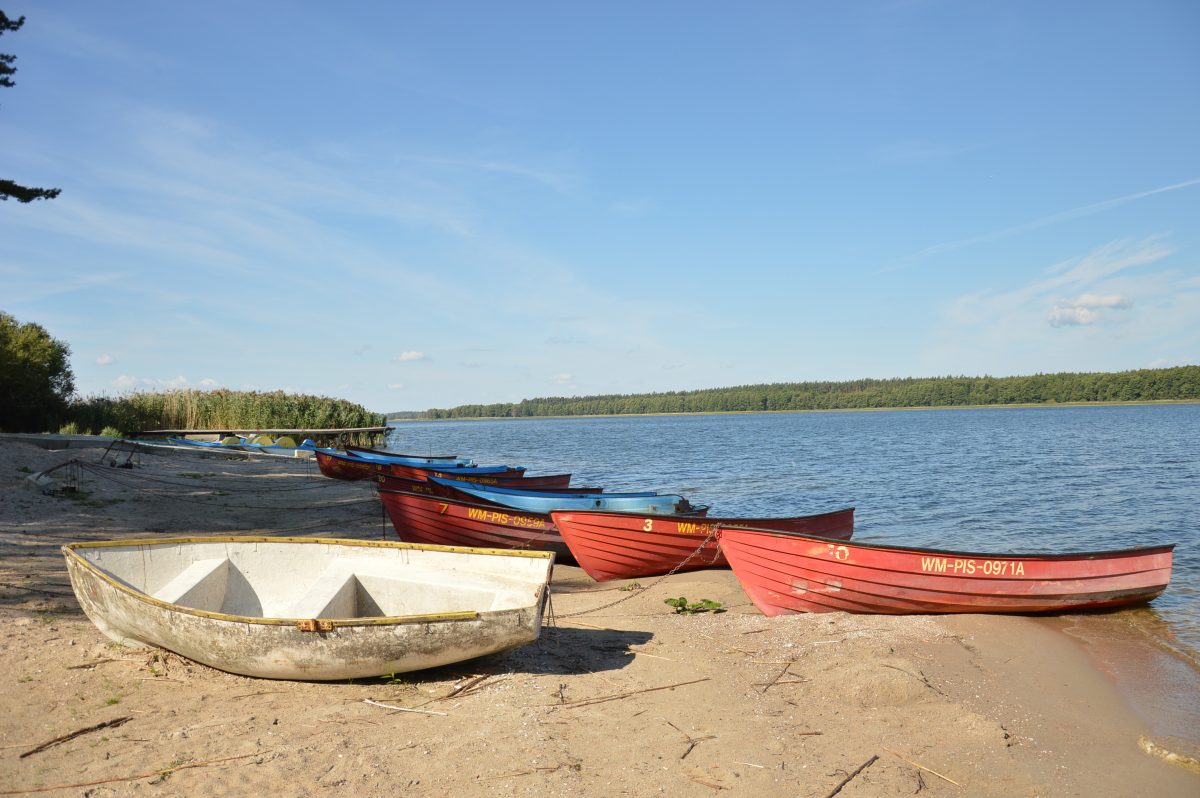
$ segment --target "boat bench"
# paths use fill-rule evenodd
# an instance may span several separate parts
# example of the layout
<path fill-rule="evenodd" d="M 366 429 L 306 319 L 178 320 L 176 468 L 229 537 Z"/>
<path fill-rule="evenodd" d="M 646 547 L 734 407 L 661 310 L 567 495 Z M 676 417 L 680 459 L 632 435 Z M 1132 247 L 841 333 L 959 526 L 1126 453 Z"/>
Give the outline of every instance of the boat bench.
<path fill-rule="evenodd" d="M 245 587 L 234 586 L 234 594 L 241 599 L 242 606 L 228 595 L 238 569 L 227 557 L 196 560 L 151 595 L 153 599 L 194 609 L 238 615 L 307 619 L 397 616 L 500 609 L 521 604 L 528 588 L 523 582 L 486 574 L 443 575 L 441 579 L 422 578 L 420 573 L 404 578 L 396 578 L 396 562 L 346 557 L 335 559 L 302 591 L 288 590 L 295 598 L 282 597 L 268 607 L 267 597 L 245 593 Z"/>

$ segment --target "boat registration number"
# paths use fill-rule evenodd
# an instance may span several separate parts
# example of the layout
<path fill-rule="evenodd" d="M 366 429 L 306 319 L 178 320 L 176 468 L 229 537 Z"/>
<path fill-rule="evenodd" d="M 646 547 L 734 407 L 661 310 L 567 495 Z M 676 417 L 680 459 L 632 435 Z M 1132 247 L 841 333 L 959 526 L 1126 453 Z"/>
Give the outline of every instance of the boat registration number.
<path fill-rule="evenodd" d="M 546 525 L 543 520 L 537 517 L 520 515 L 493 511 L 489 511 L 476 508 L 468 508 L 468 518 L 489 523 L 526 528 L 542 528 Z"/>
<path fill-rule="evenodd" d="M 973 575 L 979 573 L 989 576 L 1021 576 L 1025 574 L 1024 563 L 1019 561 L 1001 560 L 986 560 L 934 557 L 921 557 L 921 571 L 928 573 Z"/>

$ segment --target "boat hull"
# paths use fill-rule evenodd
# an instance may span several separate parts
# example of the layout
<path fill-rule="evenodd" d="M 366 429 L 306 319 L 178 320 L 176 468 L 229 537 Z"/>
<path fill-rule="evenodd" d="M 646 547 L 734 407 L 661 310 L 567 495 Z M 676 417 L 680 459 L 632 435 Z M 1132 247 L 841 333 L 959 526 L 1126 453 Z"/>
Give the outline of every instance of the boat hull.
<path fill-rule="evenodd" d="M 783 518 L 740 519 L 667 515 L 642 515 L 585 511 L 554 511 L 551 518 L 579 566 L 596 581 L 635 578 L 714 567 L 729 567 L 720 549 L 717 531 L 721 524 L 734 524 L 810 534 L 828 539 L 849 539 L 853 533 L 854 508 L 847 508 L 823 514 Z"/>
<path fill-rule="evenodd" d="M 467 502 L 474 499 L 470 494 L 459 491 L 453 486 L 425 480 L 380 473 L 375 476 L 380 486 L 393 491 L 407 491 L 411 493 L 424 493 L 428 496 L 447 496 Z M 571 479 L 571 474 L 551 474 L 546 476 L 524 476 L 514 479 L 499 478 L 493 481 L 501 481 L 504 487 L 528 486 L 540 491 L 554 491 L 566 493 L 603 493 L 602 488 L 590 487 L 567 487 Z M 459 480 L 445 480 L 451 482 Z"/>
<path fill-rule="evenodd" d="M 400 539 L 407 542 L 437 545 L 496 548 L 514 550 L 537 550 L 554 552 L 557 558 L 571 559 L 571 553 L 548 515 L 522 511 L 504 507 L 409 492 L 380 489 L 380 498 Z"/>
<path fill-rule="evenodd" d="M 333 454 L 320 451 L 316 451 L 315 456 L 320 472 L 325 476 L 337 479 L 354 481 L 368 479 L 373 479 L 384 470 L 384 465 L 377 463 Z"/>
<path fill-rule="evenodd" d="M 175 539 L 67 545 L 63 550 L 74 591 L 84 612 L 104 634 L 123 644 L 157 646 L 226 672 L 271 679 L 336 680 L 376 676 L 440 666 L 522 645 L 538 638 L 553 556 L 545 553 L 503 552 L 358 541 L 242 537 Z M 270 584 L 293 587 L 288 606 L 310 612 L 279 616 L 268 611 Z M 174 601 L 159 598 L 190 572 L 216 561 L 219 565 Z M 366 585 L 380 603 L 360 614 L 348 614 L 347 602 L 360 601 Z M 401 615 L 380 614 L 380 607 L 406 603 L 418 611 Z M 442 612 L 420 605 L 440 602 L 444 596 L 452 597 Z M 300 547 L 282 559 L 273 554 L 282 547 Z M 104 564 L 123 560 L 125 570 L 106 570 Z M 529 562 L 501 562 L 494 558 L 533 557 Z M 254 558 L 258 552 L 272 556 L 263 562 Z M 139 590 L 139 574 L 150 581 Z"/>
<path fill-rule="evenodd" d="M 1034 554 L 986 554 L 890 547 L 859 543 L 839 543 L 807 536 L 722 526 L 719 531 L 722 549 L 742 587 L 758 609 L 768 616 L 793 613 L 838 611 L 878 614 L 976 613 L 1039 613 L 1113 608 L 1150 601 L 1165 589 L 1170 579 L 1173 546 L 1058 555 Z"/>

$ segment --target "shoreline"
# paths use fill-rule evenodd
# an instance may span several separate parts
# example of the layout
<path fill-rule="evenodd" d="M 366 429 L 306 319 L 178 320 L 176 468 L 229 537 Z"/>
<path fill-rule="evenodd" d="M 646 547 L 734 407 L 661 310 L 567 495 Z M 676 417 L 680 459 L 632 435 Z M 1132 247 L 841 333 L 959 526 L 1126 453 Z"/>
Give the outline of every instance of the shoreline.
<path fill-rule="evenodd" d="M 1168 400 L 1019 403 L 1014 404 L 914 406 L 851 408 L 818 408 L 787 410 L 711 411 L 656 413 L 589 414 L 534 416 L 481 416 L 434 418 L 387 418 L 388 425 L 396 424 L 459 421 L 495 421 L 550 420 L 647 417 L 674 417 L 720 415 L 775 415 L 782 414 L 927 411 L 1050 408 L 1107 407 L 1173 405 L 1191 405 L 1200 404 L 1200 399 L 1173 399 Z"/>
<path fill-rule="evenodd" d="M 133 455 L 133 468 L 85 474 L 75 499 L 26 490 L 24 477 L 71 458 L 94 463 L 103 448 L 65 452 L 0 442 L 0 672 L 8 676 L 8 710 L 0 719 L 0 780 L 9 790 L 103 781 L 95 795 L 143 795 L 145 782 L 171 781 L 169 792 L 312 795 L 389 794 L 490 796 L 516 794 L 600 796 L 751 794 L 823 796 L 872 756 L 879 757 L 847 784 L 841 795 L 1062 795 L 1195 795 L 1200 776 L 1143 752 L 1142 738 L 1185 756 L 1200 756 L 1200 746 L 1145 721 L 1127 706 L 1119 686 L 1142 674 L 1148 643 L 1126 638 L 1136 656 L 1115 656 L 1127 671 L 1103 664 L 1121 649 L 1101 631 L 1120 624 L 1120 614 L 1039 619 L 1016 616 L 904 616 L 804 615 L 767 619 L 752 608 L 729 570 L 713 570 L 642 580 L 645 590 L 621 591 L 625 583 L 597 584 L 572 565 L 555 566 L 552 611 L 538 643 L 447 668 L 350 683 L 271 682 L 234 676 L 156 650 L 115 647 L 79 612 L 57 547 L 77 540 L 237 533 L 395 539 L 382 522 L 372 486 L 326 479 L 308 462 Z M 728 611 L 715 615 L 675 616 L 662 599 L 679 595 L 720 600 Z M 58 736 L 121 717 L 131 718 L 122 728 L 95 732 L 22 759 L 20 754 Z M 1170 700 L 1152 712 L 1183 725 L 1192 717 Z M 447 713 L 435 715 L 393 712 L 367 701 Z M 479 689 L 454 691 L 477 678 Z M 162 778 L 152 771 L 184 766 Z"/>

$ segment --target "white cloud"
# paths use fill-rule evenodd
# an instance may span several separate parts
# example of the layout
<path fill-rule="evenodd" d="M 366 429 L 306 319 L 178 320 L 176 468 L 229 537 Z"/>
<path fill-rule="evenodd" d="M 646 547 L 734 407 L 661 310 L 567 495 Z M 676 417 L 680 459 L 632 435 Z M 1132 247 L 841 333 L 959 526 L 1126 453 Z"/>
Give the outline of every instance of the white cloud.
<path fill-rule="evenodd" d="M 219 382 L 210 378 L 206 378 L 199 381 L 199 385 L 209 389 L 214 388 L 219 386 Z"/>
<path fill-rule="evenodd" d="M 406 386 L 402 383 L 391 383 L 386 386 L 392 390 L 403 390 Z"/>
<path fill-rule="evenodd" d="M 559 385 L 564 385 L 570 383 L 573 378 L 573 375 L 569 373 L 564 372 L 556 375 L 552 378 L 552 382 Z"/>
<path fill-rule="evenodd" d="M 110 354 L 105 353 L 97 357 L 95 362 L 99 365 L 104 366 L 110 365 L 116 362 L 114 357 Z"/>
<path fill-rule="evenodd" d="M 1111 320 L 1113 315 L 1104 313 L 1105 310 L 1130 308 L 1133 304 L 1129 299 L 1119 294 L 1103 295 L 1084 293 L 1075 299 L 1058 303 L 1050 310 L 1047 317 L 1052 327 L 1088 325 Z"/>
<path fill-rule="evenodd" d="M 153 390 L 168 390 L 184 388 L 191 384 L 187 377 L 180 375 L 173 378 L 163 379 L 140 378 L 129 375 L 119 375 L 112 383 L 115 388 L 122 390 L 136 390 L 140 389 Z"/>
<path fill-rule="evenodd" d="M 406 351 L 401 353 L 397 356 L 396 360 L 400 362 L 410 362 L 428 359 L 426 353 L 419 351 Z"/>
<path fill-rule="evenodd" d="M 1154 357 L 1178 359 L 1195 343 L 1200 315 L 1200 283 L 1193 278 L 1185 258 L 1174 268 L 1166 262 L 1177 254 L 1161 235 L 1139 240 L 1122 240 L 1103 245 L 1082 256 L 1051 265 L 1021 284 L 996 291 L 982 291 L 958 296 L 943 307 L 944 321 L 920 356 L 921 373 L 970 373 L 1017 374 L 1040 370 L 1116 370 L 1143 366 L 1150 351 Z"/>

